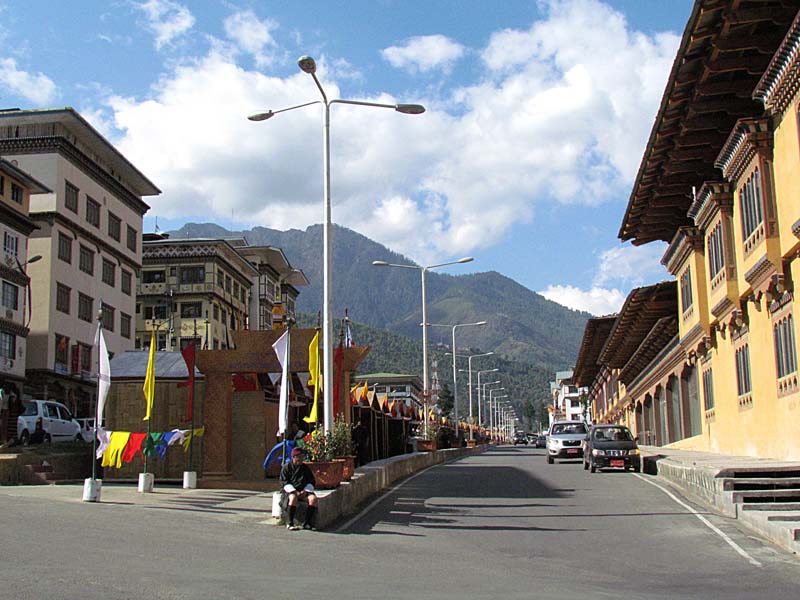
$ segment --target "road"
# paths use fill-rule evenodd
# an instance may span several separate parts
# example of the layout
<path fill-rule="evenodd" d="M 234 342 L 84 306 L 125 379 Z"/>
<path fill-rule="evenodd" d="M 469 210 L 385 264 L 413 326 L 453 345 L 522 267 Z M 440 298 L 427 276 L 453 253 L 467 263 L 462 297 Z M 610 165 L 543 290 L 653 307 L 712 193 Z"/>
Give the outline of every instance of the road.
<path fill-rule="evenodd" d="M 592 599 L 597 598 L 793 598 L 800 587 L 800 559 L 740 530 L 734 522 L 680 502 L 655 485 L 653 477 L 611 472 L 591 474 L 577 461 L 546 465 L 543 449 L 502 447 L 420 472 L 371 503 L 362 513 L 326 532 L 292 532 L 268 524 L 266 496 L 244 492 L 203 490 L 157 505 L 135 502 L 82 503 L 77 489 L 72 498 L 56 488 L 0 488 L 0 598 L 114 599 L 253 598 L 526 598 Z"/>

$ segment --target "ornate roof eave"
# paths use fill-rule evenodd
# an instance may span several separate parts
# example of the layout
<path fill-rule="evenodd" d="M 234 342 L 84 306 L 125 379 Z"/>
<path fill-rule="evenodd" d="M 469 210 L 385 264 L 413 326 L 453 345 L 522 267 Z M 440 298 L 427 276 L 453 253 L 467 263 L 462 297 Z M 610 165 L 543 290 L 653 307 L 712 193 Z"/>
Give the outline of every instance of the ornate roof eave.
<path fill-rule="evenodd" d="M 754 90 L 753 98 L 763 103 L 767 111 L 772 114 L 780 114 L 785 111 L 800 88 L 800 9 L 785 38 L 771 60 L 769 65 Z"/>
<path fill-rule="evenodd" d="M 621 370 L 618 378 L 626 385 L 631 382 L 667 348 L 671 348 L 674 344 L 669 343 L 677 341 L 678 327 L 676 316 L 670 316 L 659 319 Z"/>
<path fill-rule="evenodd" d="M 680 227 L 662 258 L 661 263 L 671 274 L 675 275 L 692 253 L 696 251 L 702 251 L 704 246 L 704 239 L 700 230 L 695 227 Z"/>
<path fill-rule="evenodd" d="M 760 149 L 768 149 L 771 155 L 773 138 L 770 128 L 770 122 L 766 119 L 739 119 L 728 137 L 714 165 L 721 170 L 725 179 L 735 183 L 740 177 L 756 153 Z"/>
<path fill-rule="evenodd" d="M 589 319 L 586 325 L 574 371 L 573 379 L 579 387 L 585 387 L 592 384 L 604 366 L 598 363 L 599 354 L 617 318 L 617 314 Z"/>

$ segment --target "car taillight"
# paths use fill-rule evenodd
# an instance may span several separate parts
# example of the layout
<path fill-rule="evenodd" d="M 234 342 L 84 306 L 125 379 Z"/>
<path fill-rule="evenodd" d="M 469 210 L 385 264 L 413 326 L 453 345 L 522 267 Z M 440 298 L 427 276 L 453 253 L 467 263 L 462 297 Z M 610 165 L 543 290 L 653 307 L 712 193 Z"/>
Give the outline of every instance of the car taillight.
<path fill-rule="evenodd" d="M 43 420 L 40 416 L 38 419 L 37 417 L 36 425 L 38 426 L 42 426 L 43 422 Z"/>

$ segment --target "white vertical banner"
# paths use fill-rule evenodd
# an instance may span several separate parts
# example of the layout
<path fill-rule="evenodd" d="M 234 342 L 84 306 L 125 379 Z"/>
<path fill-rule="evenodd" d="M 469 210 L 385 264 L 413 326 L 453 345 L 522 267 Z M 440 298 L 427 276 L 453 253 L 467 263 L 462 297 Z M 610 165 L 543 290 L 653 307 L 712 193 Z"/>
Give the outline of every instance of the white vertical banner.
<path fill-rule="evenodd" d="M 110 365 L 108 352 L 101 325 L 98 324 L 96 339 L 96 344 L 98 348 L 99 357 L 98 364 L 98 393 L 96 415 L 96 425 L 99 429 L 103 423 L 104 409 L 110 385 Z"/>
<path fill-rule="evenodd" d="M 288 413 L 288 396 L 290 383 L 289 364 L 289 354 L 290 350 L 289 337 L 289 330 L 287 329 L 281 337 L 273 344 L 273 348 L 282 367 L 282 373 L 279 405 L 278 428 L 278 435 L 283 435 L 287 427 Z"/>

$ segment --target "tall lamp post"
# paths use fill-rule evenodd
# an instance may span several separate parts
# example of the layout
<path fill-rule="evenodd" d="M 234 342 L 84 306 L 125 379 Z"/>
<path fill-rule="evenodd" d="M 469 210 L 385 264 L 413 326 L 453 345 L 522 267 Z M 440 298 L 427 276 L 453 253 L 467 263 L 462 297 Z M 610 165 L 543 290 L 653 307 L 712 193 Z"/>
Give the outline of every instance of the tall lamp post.
<path fill-rule="evenodd" d="M 333 427 L 333 384 L 333 371 L 332 348 L 333 344 L 332 291 L 331 277 L 332 271 L 332 229 L 330 187 L 330 105 L 335 104 L 343 104 L 392 109 L 403 114 L 420 114 L 426 111 L 424 106 L 416 104 L 385 104 L 352 100 L 336 99 L 329 100 L 316 74 L 316 62 L 311 56 L 303 56 L 298 59 L 299 68 L 312 77 L 322 96 L 322 100 L 313 101 L 273 111 L 269 110 L 247 116 L 250 121 L 264 121 L 279 113 L 321 103 L 324 108 L 323 140 L 324 204 L 323 239 L 323 328 L 324 332 L 323 345 L 323 380 L 328 383 L 323 387 L 324 425 L 326 431 L 331 431 Z"/>
<path fill-rule="evenodd" d="M 456 436 L 458 440 L 459 435 L 458 426 L 459 420 L 457 386 L 457 364 L 456 341 L 456 329 L 460 327 L 477 326 L 482 326 L 487 324 L 487 321 L 478 321 L 480 322 L 466 323 L 462 323 L 453 325 L 437 324 L 431 323 L 427 325 L 438 327 L 452 327 L 452 344 L 453 366 L 453 387 L 454 409 L 454 420 L 456 428 Z M 472 415 L 470 405 L 470 417 Z"/>
<path fill-rule="evenodd" d="M 489 402 L 490 424 L 490 430 L 493 436 L 495 434 L 494 429 L 496 425 L 497 420 L 495 416 L 496 411 L 496 407 L 498 399 L 503 398 L 507 398 L 509 395 L 492 396 L 492 392 L 498 391 L 505 390 L 505 388 L 496 388 L 489 391 Z"/>
<path fill-rule="evenodd" d="M 467 263 L 475 260 L 471 257 L 464 257 L 454 261 L 425 266 L 391 263 L 384 261 L 376 260 L 372 262 L 372 266 L 385 267 L 392 267 L 421 270 L 421 291 L 423 346 L 423 394 L 425 415 L 423 423 L 425 435 L 427 434 L 428 426 L 428 402 L 430 393 L 429 389 L 428 366 L 428 342 L 426 298 L 426 274 L 429 270 L 450 265 Z"/>
<path fill-rule="evenodd" d="M 484 382 L 483 387 L 481 385 L 481 375 L 487 373 L 492 373 L 500 370 L 496 368 L 494 369 L 484 370 L 478 372 L 477 390 L 478 394 L 477 403 L 478 409 L 477 420 L 479 424 L 481 421 L 481 408 L 482 392 L 486 385 L 490 385 L 500 383 L 500 379 L 492 382 Z"/>
<path fill-rule="evenodd" d="M 472 410 L 473 402 L 472 393 L 473 389 L 472 378 L 472 359 L 478 357 L 482 357 L 492 355 L 495 353 L 491 351 L 486 353 L 471 355 L 468 358 L 468 381 L 469 393 L 470 413 L 470 417 L 472 417 Z M 478 410 L 478 426 L 480 426 L 480 410 Z M 470 427 L 470 441 L 473 437 L 472 427 Z M 480 396 L 478 399 L 480 407 Z"/>
<path fill-rule="evenodd" d="M 479 396 L 479 408 L 480 410 L 481 397 L 483 398 L 483 402 L 484 408 L 489 406 L 489 404 L 486 400 L 486 393 L 488 386 L 495 385 L 502 382 L 498 379 L 497 381 L 489 382 L 484 383 L 482 390 L 478 390 L 480 395 L 482 392 L 482 396 Z M 492 388 L 495 389 L 506 390 L 504 388 Z"/>

